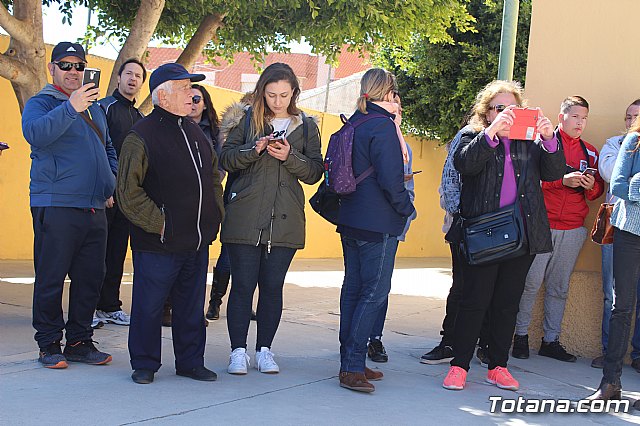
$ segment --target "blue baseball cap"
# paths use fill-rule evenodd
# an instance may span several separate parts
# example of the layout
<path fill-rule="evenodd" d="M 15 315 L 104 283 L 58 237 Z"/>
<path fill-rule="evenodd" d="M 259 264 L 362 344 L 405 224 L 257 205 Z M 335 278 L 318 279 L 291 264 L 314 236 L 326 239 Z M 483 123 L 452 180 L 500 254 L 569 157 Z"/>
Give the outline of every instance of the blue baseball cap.
<path fill-rule="evenodd" d="M 168 63 L 162 65 L 155 70 L 154 70 L 149 79 L 149 84 L 150 92 L 153 92 L 158 86 L 167 81 L 188 79 L 192 82 L 197 82 L 205 79 L 205 74 L 190 74 L 184 66 L 178 63 Z"/>

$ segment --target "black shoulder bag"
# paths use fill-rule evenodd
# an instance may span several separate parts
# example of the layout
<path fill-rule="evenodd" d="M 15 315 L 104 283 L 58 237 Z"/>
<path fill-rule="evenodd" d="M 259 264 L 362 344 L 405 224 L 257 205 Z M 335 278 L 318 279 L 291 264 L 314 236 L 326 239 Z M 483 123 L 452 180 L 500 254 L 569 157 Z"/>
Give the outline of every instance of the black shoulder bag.
<path fill-rule="evenodd" d="M 472 218 L 462 218 L 462 235 L 461 250 L 465 257 L 468 264 L 475 266 L 483 266 L 493 264 L 505 260 L 521 256 L 528 253 L 528 245 L 526 241 L 526 232 L 519 199 L 525 186 L 528 158 L 527 145 L 523 143 L 525 160 L 523 164 L 522 171 L 518 183 L 515 204 L 503 207 L 495 211 Z"/>

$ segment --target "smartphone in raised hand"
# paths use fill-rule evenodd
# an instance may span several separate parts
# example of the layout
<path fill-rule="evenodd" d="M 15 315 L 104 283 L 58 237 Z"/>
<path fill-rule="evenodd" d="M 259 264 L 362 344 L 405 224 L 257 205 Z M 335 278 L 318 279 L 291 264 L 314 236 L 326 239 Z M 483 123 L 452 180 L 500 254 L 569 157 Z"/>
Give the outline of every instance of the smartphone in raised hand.
<path fill-rule="evenodd" d="M 83 76 L 83 80 L 82 84 L 84 85 L 90 83 L 94 83 L 94 88 L 99 88 L 100 78 L 101 74 L 101 70 L 96 68 L 85 68 L 84 71 Z"/>

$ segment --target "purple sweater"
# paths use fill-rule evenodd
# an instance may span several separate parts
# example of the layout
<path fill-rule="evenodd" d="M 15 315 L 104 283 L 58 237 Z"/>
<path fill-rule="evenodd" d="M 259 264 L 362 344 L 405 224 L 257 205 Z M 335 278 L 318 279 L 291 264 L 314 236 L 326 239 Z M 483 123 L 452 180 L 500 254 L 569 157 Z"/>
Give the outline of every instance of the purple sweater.
<path fill-rule="evenodd" d="M 492 141 L 486 133 L 485 135 L 485 140 L 490 147 L 495 149 L 501 142 L 504 146 L 505 152 L 505 157 L 503 175 L 503 179 L 500 196 L 500 207 L 502 207 L 513 204 L 515 202 L 517 194 L 517 184 L 510 152 L 511 140 L 505 137 L 499 137 L 496 135 Z M 542 145 L 547 152 L 553 153 L 558 149 L 558 142 L 555 134 L 550 140 L 542 140 Z"/>

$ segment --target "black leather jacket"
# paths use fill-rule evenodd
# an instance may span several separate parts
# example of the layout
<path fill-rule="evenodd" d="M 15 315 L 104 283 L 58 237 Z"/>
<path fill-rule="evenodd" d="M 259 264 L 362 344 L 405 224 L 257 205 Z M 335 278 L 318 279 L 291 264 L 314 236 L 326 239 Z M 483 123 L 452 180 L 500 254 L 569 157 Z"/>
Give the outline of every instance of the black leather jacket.
<path fill-rule="evenodd" d="M 511 155 L 516 179 L 520 176 L 525 156 L 528 156 L 526 176 L 526 181 L 517 195 L 520 201 L 526 228 L 530 254 L 552 252 L 552 245 L 548 218 L 541 188 L 540 181 L 554 181 L 563 177 L 565 170 L 565 159 L 562 146 L 559 142 L 557 151 L 551 154 L 543 148 L 540 140 L 532 141 L 513 140 L 511 144 Z M 500 194 L 502 186 L 505 153 L 503 145 L 499 144 L 497 148 L 491 148 L 486 142 L 484 130 L 478 132 L 469 127 L 463 130 L 461 140 L 454 155 L 454 164 L 462 179 L 462 187 L 460 205 L 460 212 L 463 217 L 474 217 L 497 210 L 500 206 Z"/>

